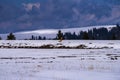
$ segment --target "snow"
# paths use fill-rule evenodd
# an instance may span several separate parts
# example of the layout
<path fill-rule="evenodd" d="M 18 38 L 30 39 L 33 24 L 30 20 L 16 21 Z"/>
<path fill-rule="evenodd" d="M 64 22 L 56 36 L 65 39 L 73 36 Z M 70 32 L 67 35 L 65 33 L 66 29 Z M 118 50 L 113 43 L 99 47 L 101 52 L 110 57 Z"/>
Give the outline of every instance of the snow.
<path fill-rule="evenodd" d="M 88 47 L 86 48 L 97 48 L 95 49 L 100 48 L 107 48 L 120 49 L 120 41 L 118 40 L 63 40 L 62 42 L 58 42 L 58 40 L 1 40 L 0 42 L 0 46 L 14 46 L 12 47 L 17 46 L 33 46 L 31 47 L 38 46 L 46 45 L 50 44 L 56 46 L 61 46 L 57 44 L 59 44 L 59 43 L 63 45 L 63 46 L 76 47 L 74 46 L 84 45 Z"/>
<path fill-rule="evenodd" d="M 57 30 L 51 29 L 49 30 L 38 30 L 32 31 L 22 32 L 16 33 L 19 34 L 27 34 L 31 33 L 36 34 L 34 33 L 43 34 L 53 34 L 57 33 Z"/>
<path fill-rule="evenodd" d="M 55 49 L 0 49 L 0 80 L 8 80 L 6 79 L 13 80 L 119 80 L 120 78 L 120 58 L 117 60 L 110 60 L 106 54 L 110 53 L 119 55 L 119 49 L 115 50 L 114 49 L 106 50 L 100 49 L 102 50 L 82 50 L 76 49 L 78 50 L 73 49 L 67 50 L 69 49 L 59 49 L 61 50 Z M 59 57 L 61 56 L 66 56 L 64 57 Z M 69 56 L 74 56 L 72 57 L 67 57 Z M 11 58 L 11 59 L 9 58 L 10 56 Z M 75 56 L 77 57 L 74 57 Z M 95 59 L 92 59 L 93 58 Z"/>
<path fill-rule="evenodd" d="M 108 30 L 112 30 L 110 29 L 117 26 L 115 25 L 104 25 L 100 26 L 90 26 L 86 27 L 74 28 L 60 29 L 50 29 L 36 30 L 31 31 L 17 32 L 13 34 L 15 35 L 17 39 L 27 39 L 25 38 L 30 39 L 32 35 L 36 36 L 40 36 L 44 37 L 44 36 L 48 38 L 55 38 L 57 33 L 58 33 L 58 30 L 60 30 L 64 33 L 69 32 L 74 33 L 74 31 L 77 35 L 80 31 L 85 31 L 92 30 L 94 28 L 98 28 L 96 29 L 104 27 L 108 29 Z M 1 39 L 6 39 L 6 38 L 8 34 L 0 34 L 0 36 L 3 38 Z"/>
<path fill-rule="evenodd" d="M 7 49 L 1 48 L 0 51 L 0 80 L 46 80 L 120 80 L 120 41 L 102 41 L 96 40 L 98 41 L 86 40 L 76 40 L 67 40 L 62 42 L 63 45 L 75 46 L 80 44 L 84 44 L 88 46 L 89 47 L 102 47 L 106 46 L 108 47 L 112 47 L 114 48 L 102 49 Z M 50 40 L 38 41 L 34 41 L 16 40 L 10 41 L 2 40 L 1 42 L 0 40 L 0 45 L 13 45 L 11 46 L 18 45 L 29 46 L 29 45 L 33 46 L 37 46 L 45 44 L 53 44 L 57 46 L 58 41 Z"/>

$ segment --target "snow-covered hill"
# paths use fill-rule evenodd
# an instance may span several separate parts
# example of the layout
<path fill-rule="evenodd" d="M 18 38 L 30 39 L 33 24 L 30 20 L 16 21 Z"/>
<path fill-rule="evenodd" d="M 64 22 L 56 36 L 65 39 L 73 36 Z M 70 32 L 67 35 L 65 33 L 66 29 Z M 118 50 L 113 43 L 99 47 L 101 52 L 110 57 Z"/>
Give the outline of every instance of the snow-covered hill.
<path fill-rule="evenodd" d="M 60 30 L 64 33 L 67 32 L 71 32 L 71 33 L 75 32 L 77 34 L 81 31 L 86 31 L 90 30 L 94 28 L 98 28 L 96 29 L 104 27 L 108 29 L 109 31 L 112 27 L 116 27 L 116 25 L 104 25 L 102 26 L 92 26 L 86 27 L 74 28 L 60 29 L 51 29 L 39 30 L 27 31 L 21 32 L 17 32 L 13 34 L 15 35 L 17 39 L 27 39 L 31 38 L 32 35 L 36 36 L 40 36 L 44 37 L 44 36 L 48 38 L 55 38 L 58 31 L 59 30 Z M 8 34 L 0 34 L 0 36 L 3 38 L 1 39 L 6 39 L 6 38 Z"/>

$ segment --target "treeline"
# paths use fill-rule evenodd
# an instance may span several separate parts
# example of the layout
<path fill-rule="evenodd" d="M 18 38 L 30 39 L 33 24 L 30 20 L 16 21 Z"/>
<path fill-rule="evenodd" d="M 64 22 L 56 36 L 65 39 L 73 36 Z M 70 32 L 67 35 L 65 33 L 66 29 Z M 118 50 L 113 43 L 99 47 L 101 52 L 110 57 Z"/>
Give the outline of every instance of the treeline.
<path fill-rule="evenodd" d="M 31 38 L 29 39 L 28 40 L 46 40 L 46 37 L 36 36 L 32 35 Z M 26 40 L 27 40 L 27 39 Z"/>
<path fill-rule="evenodd" d="M 59 31 L 58 34 L 60 35 L 61 33 L 62 38 L 66 40 L 120 40 L 120 25 L 116 25 L 116 27 L 112 27 L 112 28 L 108 30 L 109 29 L 103 27 L 101 28 L 97 28 L 99 29 L 95 28 L 93 28 L 92 30 L 84 31 L 80 31 L 77 35 L 74 31 L 74 33 L 68 32 L 64 33 L 64 34 Z"/>
<path fill-rule="evenodd" d="M 45 39 L 50 40 L 120 40 L 120 25 L 117 24 L 116 27 L 112 27 L 111 29 L 108 29 L 104 27 L 100 28 L 94 28 L 90 30 L 86 31 L 81 31 L 77 34 L 74 32 L 75 33 L 67 32 L 63 34 L 61 30 L 60 29 L 56 35 L 56 38 L 52 39 L 49 39 L 45 37 L 37 36 L 32 35 L 31 38 L 27 39 L 24 40 L 47 40 Z M 16 40 L 16 38 L 14 34 L 12 33 L 11 33 L 7 36 L 7 40 Z M 1 36 L 0 39 L 1 40 L 2 40 Z"/>

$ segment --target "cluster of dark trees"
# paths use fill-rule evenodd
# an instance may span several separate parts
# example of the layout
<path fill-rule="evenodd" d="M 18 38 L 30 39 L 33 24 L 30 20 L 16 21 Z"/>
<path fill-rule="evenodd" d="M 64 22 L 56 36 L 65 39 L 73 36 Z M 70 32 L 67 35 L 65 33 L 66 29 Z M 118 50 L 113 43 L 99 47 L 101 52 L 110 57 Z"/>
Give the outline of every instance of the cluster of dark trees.
<path fill-rule="evenodd" d="M 63 34 L 61 31 L 62 30 L 59 30 L 57 35 L 55 36 L 57 37 L 52 40 L 58 40 L 62 41 L 63 39 L 66 40 L 120 40 L 120 25 L 117 24 L 116 27 L 112 27 L 112 28 L 108 30 L 108 29 L 103 27 L 101 28 L 94 28 L 90 30 L 86 31 L 81 31 L 77 34 L 74 32 L 75 33 L 67 32 Z M 46 37 L 36 36 L 32 35 L 30 39 L 26 39 L 29 40 L 46 40 L 47 38 Z M 15 40 L 16 38 L 14 34 L 12 33 L 11 33 L 7 36 L 7 40 Z M 2 39 L 0 36 L 0 41 Z"/>
<path fill-rule="evenodd" d="M 46 40 L 46 37 L 36 36 L 32 35 L 30 39 L 28 40 Z"/>
<path fill-rule="evenodd" d="M 80 31 L 77 35 L 74 31 L 74 33 L 68 32 L 64 33 L 64 34 L 60 32 L 62 31 L 60 31 L 58 32 L 60 36 L 60 33 L 62 37 L 62 38 L 66 40 L 73 40 L 71 39 L 76 40 L 120 40 L 120 25 L 116 25 L 116 27 L 112 27 L 112 28 L 108 30 L 108 29 L 103 27 L 101 28 L 97 28 L 99 29 L 95 28 L 91 29 L 93 30 L 84 31 Z"/>

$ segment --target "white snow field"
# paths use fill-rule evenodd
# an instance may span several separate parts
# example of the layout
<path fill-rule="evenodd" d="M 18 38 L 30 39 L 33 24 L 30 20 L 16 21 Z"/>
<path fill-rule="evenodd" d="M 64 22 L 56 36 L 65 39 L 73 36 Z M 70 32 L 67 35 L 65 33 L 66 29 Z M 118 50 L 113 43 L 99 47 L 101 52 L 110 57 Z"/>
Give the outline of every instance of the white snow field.
<path fill-rule="evenodd" d="M 37 47 L 45 45 L 52 45 L 56 47 L 61 46 L 66 46 L 67 48 L 67 46 L 71 47 L 75 47 L 80 45 L 84 45 L 87 47 L 85 48 L 100 49 L 110 49 L 111 48 L 116 49 L 120 49 L 120 40 L 63 40 L 62 42 L 58 42 L 58 40 L 35 40 L 37 41 L 33 40 L 0 40 L 0 48 L 2 48 L 4 46 L 10 46 L 14 48 L 15 47 L 30 47 L 28 46 L 33 47 Z"/>
<path fill-rule="evenodd" d="M 112 47 L 114 48 L 94 49 L 9 49 L 1 48 L 0 51 L 0 80 L 120 80 L 120 41 L 89 41 L 91 40 L 85 41 L 76 41 L 73 40 L 69 41 L 63 41 L 62 44 L 64 45 L 75 46 L 81 44 L 83 44 L 94 47 L 102 47 L 106 46 L 108 47 Z M 52 44 L 56 45 L 58 41 L 54 41 L 50 40 L 52 41 L 0 41 L 0 45 L 18 45 L 19 47 L 19 44 L 24 45 L 29 45 L 36 46 L 44 44 Z"/>

